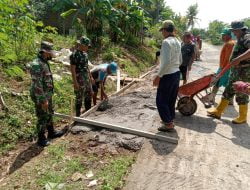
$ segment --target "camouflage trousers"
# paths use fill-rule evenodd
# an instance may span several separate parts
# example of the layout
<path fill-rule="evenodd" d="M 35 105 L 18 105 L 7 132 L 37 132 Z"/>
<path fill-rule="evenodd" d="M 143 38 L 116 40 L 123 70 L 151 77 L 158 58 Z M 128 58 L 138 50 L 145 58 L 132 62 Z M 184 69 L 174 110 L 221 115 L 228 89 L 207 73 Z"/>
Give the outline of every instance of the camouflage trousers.
<path fill-rule="evenodd" d="M 41 104 L 37 104 L 36 100 L 35 102 L 35 107 L 37 119 L 37 127 L 38 135 L 44 134 L 46 130 L 47 129 L 49 133 L 52 132 L 53 132 L 53 111 L 52 100 L 51 98 L 48 102 L 48 110 L 46 111 L 43 110 Z"/>
<path fill-rule="evenodd" d="M 234 94 L 236 97 L 236 101 L 238 104 L 239 105 L 243 105 L 248 104 L 249 100 L 249 96 L 245 94 L 238 92 L 235 91 L 233 87 L 233 83 L 237 81 L 239 81 L 250 82 L 250 66 L 246 67 L 233 67 L 231 70 L 231 72 L 229 78 L 229 82 L 225 89 L 223 93 L 223 98 L 228 100 L 232 98 L 233 98 Z"/>
<path fill-rule="evenodd" d="M 79 90 L 75 90 L 76 99 L 75 103 L 76 115 L 77 117 L 80 116 L 81 112 L 80 111 L 82 107 L 82 103 L 84 99 L 84 102 L 85 110 L 89 110 L 91 107 L 92 98 L 91 93 L 91 87 L 89 83 L 85 84 L 87 85 L 82 86 L 81 85 Z"/>

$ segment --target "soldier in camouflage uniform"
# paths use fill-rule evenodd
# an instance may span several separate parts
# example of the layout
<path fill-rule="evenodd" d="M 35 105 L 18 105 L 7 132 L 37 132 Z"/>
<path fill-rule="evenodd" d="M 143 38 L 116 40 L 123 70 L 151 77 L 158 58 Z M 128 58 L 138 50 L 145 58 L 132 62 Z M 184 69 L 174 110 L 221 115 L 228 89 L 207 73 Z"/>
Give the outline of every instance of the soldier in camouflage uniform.
<path fill-rule="evenodd" d="M 233 87 L 233 83 L 240 80 L 247 82 L 250 82 L 250 34 L 246 32 L 248 27 L 244 26 L 244 22 L 236 21 L 231 23 L 231 29 L 237 38 L 237 43 L 234 48 L 231 58 L 231 63 L 232 67 L 230 75 L 229 82 L 224 91 L 222 99 L 220 103 L 217 107 L 213 109 L 208 111 L 208 115 L 216 118 L 220 118 L 225 109 L 228 105 L 230 99 L 236 94 L 236 101 L 239 106 L 239 116 L 232 121 L 235 124 L 247 123 L 247 117 L 249 97 L 248 95 L 235 91 Z"/>
<path fill-rule="evenodd" d="M 59 137 L 63 135 L 63 131 L 55 131 L 53 125 L 52 117 L 53 113 L 52 100 L 53 91 L 54 87 L 53 83 L 53 79 L 49 64 L 48 65 L 48 60 L 51 60 L 53 55 L 52 48 L 52 44 L 48 42 L 44 41 L 41 44 L 41 48 L 36 59 L 32 62 L 30 66 L 30 70 L 32 81 L 30 92 L 32 100 L 35 104 L 36 115 L 38 120 L 37 122 L 38 140 L 38 145 L 45 146 L 49 145 L 48 139 Z M 46 139 L 45 135 L 46 128 L 48 131 L 48 135 Z"/>
<path fill-rule="evenodd" d="M 83 99 L 84 101 L 85 111 L 89 110 L 91 107 L 92 96 L 92 92 L 91 83 L 93 79 L 92 80 L 88 66 L 88 56 L 87 52 L 90 45 L 90 40 L 86 37 L 81 37 L 79 41 L 78 42 L 76 50 L 71 54 L 70 59 L 71 69 L 74 88 L 75 93 L 76 97 L 75 107 L 76 111 L 76 116 L 80 116 L 81 112 L 81 110 Z"/>

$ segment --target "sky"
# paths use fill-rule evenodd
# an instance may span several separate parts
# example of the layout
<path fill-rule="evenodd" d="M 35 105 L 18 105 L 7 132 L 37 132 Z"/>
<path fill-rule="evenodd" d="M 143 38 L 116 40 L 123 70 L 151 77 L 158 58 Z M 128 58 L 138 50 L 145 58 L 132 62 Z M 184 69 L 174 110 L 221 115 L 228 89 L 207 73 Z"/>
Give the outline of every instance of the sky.
<path fill-rule="evenodd" d="M 181 15 L 185 15 L 188 7 L 193 4 L 197 3 L 199 12 L 197 16 L 200 20 L 196 26 L 194 27 L 203 28 L 207 28 L 210 21 L 217 20 L 222 21 L 229 24 L 233 21 L 242 19 L 250 17 L 250 0 L 238 0 L 234 1 L 228 0 L 165 0 L 166 4 L 172 8 L 174 12 L 179 13 L 181 13 Z"/>

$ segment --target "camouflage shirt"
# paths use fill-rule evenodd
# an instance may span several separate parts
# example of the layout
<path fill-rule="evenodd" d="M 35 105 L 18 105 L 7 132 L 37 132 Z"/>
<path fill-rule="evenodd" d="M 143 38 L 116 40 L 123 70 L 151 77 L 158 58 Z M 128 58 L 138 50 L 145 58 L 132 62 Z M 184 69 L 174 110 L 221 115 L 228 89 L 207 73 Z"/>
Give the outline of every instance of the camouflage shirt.
<path fill-rule="evenodd" d="M 76 77 L 77 81 L 80 86 L 83 86 L 89 83 L 88 63 L 88 54 L 85 52 L 79 51 L 81 50 L 77 50 L 73 52 L 70 57 L 70 64 L 76 66 Z"/>
<path fill-rule="evenodd" d="M 30 66 L 30 70 L 32 81 L 31 87 L 30 92 L 31 90 L 31 95 L 32 99 L 38 103 L 42 103 L 46 100 L 52 99 L 51 98 L 53 94 L 54 85 L 53 84 L 53 79 L 49 64 L 48 63 L 48 62 L 43 59 L 39 56 L 38 57 L 38 58 L 33 61 Z"/>
<path fill-rule="evenodd" d="M 244 53 L 249 49 L 250 49 L 250 34 L 248 33 L 244 34 L 239 40 L 238 38 L 236 45 L 234 47 L 233 54 L 232 52 L 231 60 L 239 56 Z M 246 60 L 239 63 L 241 64 L 239 65 L 250 64 L 250 61 L 248 60 Z"/>
<path fill-rule="evenodd" d="M 88 71 L 88 54 L 86 52 L 82 52 L 82 51 L 77 50 L 73 52 L 70 57 L 70 63 L 71 65 L 75 65 L 76 67 L 76 71 L 77 75 L 79 73 L 84 73 Z"/>

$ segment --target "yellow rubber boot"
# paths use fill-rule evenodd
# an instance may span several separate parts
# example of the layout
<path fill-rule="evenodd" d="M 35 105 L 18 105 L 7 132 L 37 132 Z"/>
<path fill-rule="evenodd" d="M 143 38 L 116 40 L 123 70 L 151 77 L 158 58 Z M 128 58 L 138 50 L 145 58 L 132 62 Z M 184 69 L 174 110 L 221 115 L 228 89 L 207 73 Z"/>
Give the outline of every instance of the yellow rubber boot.
<path fill-rule="evenodd" d="M 239 116 L 232 121 L 232 123 L 236 124 L 240 124 L 248 122 L 247 121 L 247 114 L 248 110 L 248 106 L 247 104 L 245 105 L 239 105 Z"/>
<path fill-rule="evenodd" d="M 229 100 L 225 99 L 221 99 L 221 102 L 219 104 L 216 108 L 213 108 L 207 111 L 208 115 L 208 116 L 213 117 L 219 119 L 221 118 L 221 116 L 225 109 L 229 104 Z"/>

